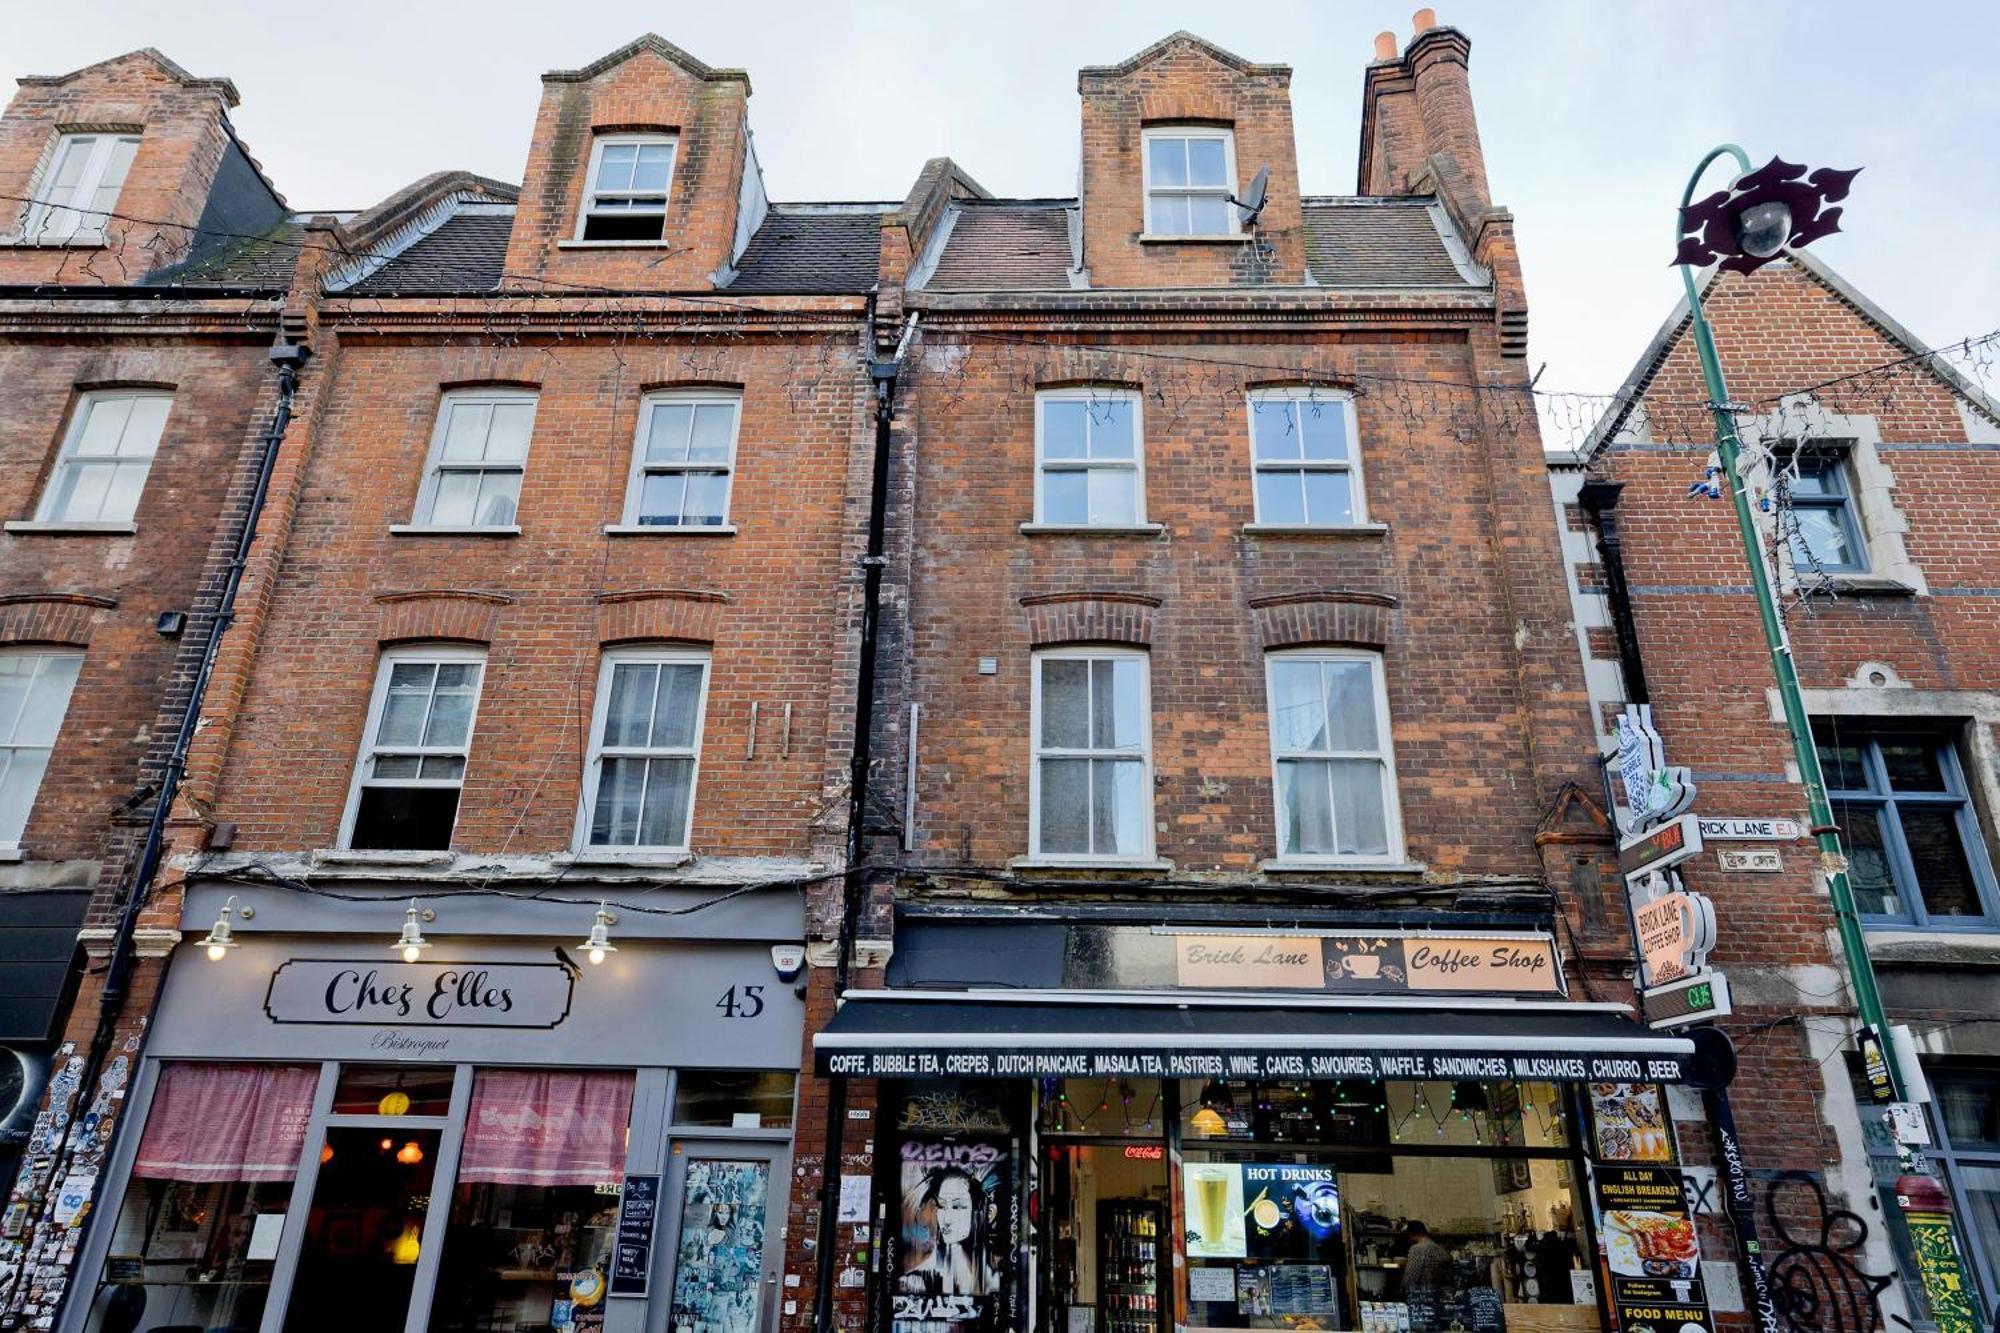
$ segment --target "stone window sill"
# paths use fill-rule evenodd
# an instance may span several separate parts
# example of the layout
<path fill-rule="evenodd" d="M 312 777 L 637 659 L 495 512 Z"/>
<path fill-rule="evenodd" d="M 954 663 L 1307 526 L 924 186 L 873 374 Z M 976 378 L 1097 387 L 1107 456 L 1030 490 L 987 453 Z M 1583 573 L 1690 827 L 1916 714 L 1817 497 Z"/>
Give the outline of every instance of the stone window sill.
<path fill-rule="evenodd" d="M 630 537 L 636 536 L 655 537 L 728 537 L 736 535 L 738 530 L 734 524 L 710 525 L 655 525 L 618 523 L 605 525 L 603 531 L 607 536 Z"/>
<path fill-rule="evenodd" d="M 411 850 L 334 848 L 319 850 L 313 853 L 313 859 L 324 864 L 333 865 L 424 867 L 449 865 L 454 859 L 454 852 L 447 850 Z"/>
<path fill-rule="evenodd" d="M 522 534 L 520 525 L 436 525 L 392 524 L 389 529 L 392 536 L 445 536 L 516 537 Z"/>
<path fill-rule="evenodd" d="M 75 236 L 63 239 L 33 239 L 16 236 L 0 236 L 0 248 L 56 250 L 99 250 L 107 248 L 107 243 L 101 235 L 93 236 Z"/>
<path fill-rule="evenodd" d="M 556 242 L 558 250 L 582 249 L 587 250 L 664 250 L 672 248 L 667 240 L 589 240 L 569 239 Z"/>
<path fill-rule="evenodd" d="M 1044 857 L 1021 856 L 1008 861 L 1008 868 L 1014 870 L 1109 871 L 1157 873 L 1168 873 L 1174 869 L 1174 862 L 1163 859 L 1119 859 Z"/>
<path fill-rule="evenodd" d="M 1118 525 L 1102 524 L 1056 524 L 1037 522 L 1020 523 L 1018 530 L 1026 535 L 1111 536 L 1157 536 L 1166 532 L 1165 525 L 1157 522 Z"/>
<path fill-rule="evenodd" d="M 553 858 L 555 863 L 583 867 L 627 867 L 678 868 L 693 864 L 696 858 L 689 850 L 664 848 L 624 850 L 596 847 L 579 849 L 567 855 Z"/>
<path fill-rule="evenodd" d="M 0 845 L 0 863 L 19 863 L 26 860 L 26 850 L 18 846 L 6 847 Z"/>
<path fill-rule="evenodd" d="M 83 522 L 28 520 L 4 522 L 4 531 L 11 533 L 52 535 L 131 535 L 137 532 L 136 524 L 132 522 Z"/>
<path fill-rule="evenodd" d="M 1171 245 L 1175 244 L 1210 245 L 1243 245 L 1254 239 L 1250 233 L 1205 234 L 1186 235 L 1143 233 L 1138 238 L 1141 245 Z"/>
<path fill-rule="evenodd" d="M 1428 868 L 1426 863 L 1367 861 L 1298 857 L 1267 859 L 1259 863 L 1259 871 L 1268 874 L 1308 873 L 1375 874 L 1406 876 L 1426 874 Z"/>
<path fill-rule="evenodd" d="M 1368 522 L 1349 524 L 1281 524 L 1254 522 L 1243 524 L 1241 530 L 1245 535 L 1256 536 L 1313 537 L 1373 537 L 1387 534 L 1390 528 L 1386 523 Z"/>
<path fill-rule="evenodd" d="M 1812 586 L 1840 595 L 1863 596 L 1908 597 L 1917 595 L 1917 589 L 1901 580 L 1884 576 L 1859 574 L 1831 574 L 1821 580 L 1813 581 Z"/>

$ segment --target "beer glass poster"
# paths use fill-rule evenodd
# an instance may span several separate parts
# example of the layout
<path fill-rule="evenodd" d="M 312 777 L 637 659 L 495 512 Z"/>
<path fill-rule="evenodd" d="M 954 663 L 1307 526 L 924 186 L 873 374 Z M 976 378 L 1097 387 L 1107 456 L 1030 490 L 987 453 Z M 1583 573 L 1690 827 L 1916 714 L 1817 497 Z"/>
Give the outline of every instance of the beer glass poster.
<path fill-rule="evenodd" d="M 1183 1169 L 1186 1228 L 1185 1246 L 1187 1258 L 1245 1258 L 1247 1253 L 1244 1214 L 1243 1168 L 1239 1165 L 1220 1163 L 1185 1163 Z"/>
<path fill-rule="evenodd" d="M 901 1147 L 899 1241 L 893 1311 L 895 1333 L 1005 1333 L 1013 1327 L 1010 1272 L 1016 1226 L 1012 1150 L 1008 1139 L 907 1140 Z"/>

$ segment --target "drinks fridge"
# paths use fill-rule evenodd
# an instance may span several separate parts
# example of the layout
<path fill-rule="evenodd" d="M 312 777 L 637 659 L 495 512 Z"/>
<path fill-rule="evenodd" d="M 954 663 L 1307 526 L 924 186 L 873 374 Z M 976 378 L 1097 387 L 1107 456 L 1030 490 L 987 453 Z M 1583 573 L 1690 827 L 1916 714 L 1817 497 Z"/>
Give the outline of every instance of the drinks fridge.
<path fill-rule="evenodd" d="M 1146 1200 L 1106 1199 L 1098 1203 L 1099 1241 L 1099 1303 L 1101 1314 L 1099 1333 L 1159 1333 L 1161 1326 L 1160 1279 L 1164 1222 L 1160 1204 Z"/>

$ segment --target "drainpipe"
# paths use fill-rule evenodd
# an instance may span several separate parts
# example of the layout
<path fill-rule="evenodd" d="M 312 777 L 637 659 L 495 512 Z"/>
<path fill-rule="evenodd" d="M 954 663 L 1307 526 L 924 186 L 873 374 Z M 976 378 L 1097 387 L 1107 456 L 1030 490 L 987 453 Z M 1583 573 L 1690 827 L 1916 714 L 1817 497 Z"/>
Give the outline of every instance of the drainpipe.
<path fill-rule="evenodd" d="M 1596 549 L 1605 572 L 1607 599 L 1618 647 L 1621 671 L 1628 703 L 1650 703 L 1637 636 L 1631 596 L 1622 554 L 1622 545 L 1615 509 L 1625 483 L 1590 478 L 1583 483 L 1577 497 L 1596 534 Z"/>
<path fill-rule="evenodd" d="M 234 608 L 281 445 L 290 423 L 301 369 L 311 352 L 301 343 L 281 343 L 267 354 L 278 372 L 278 399 L 273 418 L 263 437 L 256 481 L 183 715 L 162 777 L 140 855 L 129 879 L 121 887 L 122 910 L 113 939 L 99 1006 L 98 1021 L 72 1106 L 71 1129 L 62 1155 L 51 1169 L 49 1198 L 54 1198 L 77 1143 L 76 1126 L 93 1099 L 105 1059 L 110 1050 L 137 961 L 131 944 L 163 851 L 165 826 L 175 803 L 223 637 L 233 621 Z M 75 1249 L 82 1255 L 94 1220 L 115 1211 L 109 1200 L 101 1199 L 85 1214 Z M 71 1296 L 92 1286 L 72 1273 L 56 1317 L 57 1326 Z M 28 1266 L 23 1262 L 8 1293 L 9 1305 Z M 124 1129 L 123 1116 L 113 1120 L 113 1138 Z M 37 1217 L 37 1231 L 48 1216 Z"/>
<path fill-rule="evenodd" d="M 869 371 L 875 394 L 875 432 L 866 552 L 861 558 L 864 582 L 850 775 L 845 874 L 842 883 L 843 898 L 837 936 L 833 991 L 837 1008 L 850 982 L 851 960 L 867 890 L 862 867 L 867 786 L 871 760 L 882 577 L 887 563 L 885 552 L 892 427 L 899 372 L 919 316 L 912 311 L 890 360 L 870 359 Z M 833 1333 L 833 1292 L 839 1237 L 837 1220 L 848 1082 L 842 1075 L 828 1079 L 813 1315 L 814 1333 Z M 871 294 L 865 316 L 872 345 L 874 333 L 875 297 Z M 871 1245 L 880 1245 L 881 1237 L 871 1235 Z"/>

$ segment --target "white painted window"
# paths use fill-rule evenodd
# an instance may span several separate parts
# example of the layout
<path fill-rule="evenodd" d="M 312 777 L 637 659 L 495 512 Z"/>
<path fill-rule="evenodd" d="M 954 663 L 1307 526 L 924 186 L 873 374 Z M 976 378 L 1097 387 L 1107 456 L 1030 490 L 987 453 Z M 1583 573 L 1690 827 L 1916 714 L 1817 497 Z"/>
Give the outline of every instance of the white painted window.
<path fill-rule="evenodd" d="M 721 526 L 726 524 L 740 416 L 740 396 L 726 391 L 681 391 L 648 395 L 642 400 L 624 521 L 626 525 L 682 527 Z"/>
<path fill-rule="evenodd" d="M 589 849 L 680 852 L 688 847 L 704 716 L 709 657 L 704 651 L 681 649 L 638 649 L 607 652 L 602 664 L 592 724 L 579 839 Z"/>
<path fill-rule="evenodd" d="M 1236 175 L 1232 132 L 1228 129 L 1204 127 L 1162 127 L 1143 130 L 1146 233 L 1154 235 L 1234 235 L 1239 229 L 1236 207 L 1229 201 L 1235 190 Z"/>
<path fill-rule="evenodd" d="M 1249 398 L 1255 514 L 1259 524 L 1295 526 L 1345 526 L 1365 522 L 1352 397 L 1346 393 L 1304 389 L 1256 390 Z"/>
<path fill-rule="evenodd" d="M 94 133 L 62 134 L 47 167 L 32 194 L 23 225 L 23 236 L 30 241 L 101 241 L 109 214 L 113 211 L 139 141 L 137 136 Z"/>
<path fill-rule="evenodd" d="M 1131 391 L 1082 388 L 1045 391 L 1038 396 L 1036 441 L 1037 455 L 1036 521 L 1042 524 L 1072 526 L 1132 526 L 1145 522 L 1141 399 Z"/>
<path fill-rule="evenodd" d="M 1147 860 L 1153 855 L 1151 736 L 1148 659 L 1141 651 L 1094 648 L 1044 650 L 1034 658 L 1032 714 L 1033 762 L 1031 773 L 1031 856 L 1056 859 Z"/>
<path fill-rule="evenodd" d="M 18 848 L 83 660 L 83 653 L 59 648 L 0 651 L 0 848 Z"/>
<path fill-rule="evenodd" d="M 36 516 L 40 522 L 123 523 L 132 521 L 167 417 L 172 395 L 163 392 L 122 390 L 85 393 L 80 399 Z"/>
<path fill-rule="evenodd" d="M 594 141 L 577 236 L 580 240 L 659 241 L 662 237 L 677 148 L 676 138 L 665 135 L 603 135 Z"/>
<path fill-rule="evenodd" d="M 345 823 L 344 845 L 356 849 L 449 850 L 456 818 L 482 680 L 485 654 L 477 648 L 428 645 L 385 652 L 378 671 Z"/>
<path fill-rule="evenodd" d="M 431 444 L 424 482 L 412 520 L 415 525 L 442 527 L 503 527 L 515 524 L 523 475 L 538 398 L 531 390 L 470 389 L 451 392 L 443 398 Z"/>
<path fill-rule="evenodd" d="M 1319 649 L 1268 654 L 1267 673 L 1280 859 L 1395 862 L 1402 858 L 1402 844 L 1381 656 L 1366 651 Z"/>

